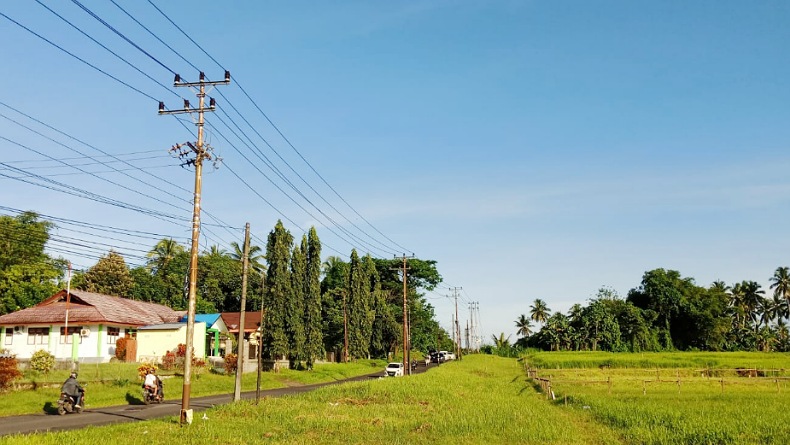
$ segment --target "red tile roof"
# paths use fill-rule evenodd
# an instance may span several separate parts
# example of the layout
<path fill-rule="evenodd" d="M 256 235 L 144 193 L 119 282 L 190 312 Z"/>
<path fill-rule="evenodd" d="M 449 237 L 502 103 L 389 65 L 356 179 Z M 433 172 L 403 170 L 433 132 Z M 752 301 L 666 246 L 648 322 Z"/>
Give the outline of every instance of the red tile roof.
<path fill-rule="evenodd" d="M 221 314 L 221 318 L 227 327 L 229 332 L 238 334 L 239 330 L 240 312 L 226 312 Z M 249 312 L 245 312 L 245 332 L 254 332 L 258 327 L 261 319 L 261 315 L 260 311 Z"/>
<path fill-rule="evenodd" d="M 175 311 L 168 307 L 162 305 L 78 290 L 71 290 L 69 305 L 69 323 L 110 323 L 128 326 L 141 326 L 164 323 L 177 322 L 186 311 Z M 12 313 L 0 316 L 0 325 L 16 325 L 49 324 L 63 323 L 65 319 L 66 307 L 66 290 L 62 290 L 51 297 L 32 307 Z"/>

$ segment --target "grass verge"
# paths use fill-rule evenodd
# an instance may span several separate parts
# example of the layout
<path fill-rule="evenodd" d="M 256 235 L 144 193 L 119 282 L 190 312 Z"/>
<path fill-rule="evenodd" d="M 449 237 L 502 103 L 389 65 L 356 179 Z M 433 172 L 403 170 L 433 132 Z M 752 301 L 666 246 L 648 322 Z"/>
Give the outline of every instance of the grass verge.
<path fill-rule="evenodd" d="M 97 365 L 83 365 L 80 370 L 79 381 L 87 384 L 86 393 L 87 408 L 91 408 L 127 404 L 142 404 L 141 389 L 141 381 L 137 374 L 137 364 L 117 363 L 109 363 Z M 45 376 L 39 376 L 31 373 L 26 376 L 26 382 L 34 382 L 34 388 L 7 392 L 0 394 L 0 417 L 5 416 L 51 412 L 60 394 L 60 385 L 68 375 L 68 371 L 57 371 Z M 278 373 L 262 372 L 261 385 L 262 389 L 327 382 L 382 371 L 386 362 L 379 360 L 362 360 L 357 362 L 345 364 L 326 363 L 316 365 L 312 371 L 284 370 Z M 210 373 L 205 370 L 193 376 L 191 395 L 196 397 L 234 392 L 235 376 Z M 166 400 L 180 400 L 182 394 L 183 376 L 163 374 L 163 378 Z M 245 373 L 242 380 L 242 391 L 250 391 L 256 388 L 257 373 Z"/>
<path fill-rule="evenodd" d="M 6 437 L 7 444 L 57 444 L 71 442 L 88 445 L 109 443 L 140 444 L 210 444 L 219 443 L 252 444 L 264 443 L 279 444 L 427 444 L 444 443 L 467 444 L 616 444 L 620 441 L 608 427 L 592 423 L 587 416 L 577 415 L 545 401 L 526 381 L 521 366 L 515 360 L 475 354 L 416 376 L 351 383 L 323 388 L 310 393 L 263 400 L 259 406 L 245 400 L 206 411 L 206 420 L 199 414 L 192 426 L 180 427 L 174 418 L 65 432 Z"/>

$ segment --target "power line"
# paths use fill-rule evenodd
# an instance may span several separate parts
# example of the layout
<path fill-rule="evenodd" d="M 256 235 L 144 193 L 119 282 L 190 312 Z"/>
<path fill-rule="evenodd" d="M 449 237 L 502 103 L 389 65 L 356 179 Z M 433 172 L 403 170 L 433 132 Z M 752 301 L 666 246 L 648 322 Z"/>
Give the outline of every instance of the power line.
<path fill-rule="evenodd" d="M 76 0 L 71 1 L 78 6 L 84 11 L 101 23 L 117 35 L 140 51 L 162 67 L 170 72 L 171 74 L 176 75 L 177 73 L 171 69 L 149 53 L 143 49 L 120 32 L 93 12 L 78 1 Z"/>
<path fill-rule="evenodd" d="M 44 4 L 39 0 L 34 0 L 40 5 L 46 9 L 66 23 L 98 45 L 135 70 L 155 83 L 178 97 L 181 97 L 165 85 L 146 73 L 136 66 L 128 61 L 88 34 L 80 28 Z"/>
<path fill-rule="evenodd" d="M 410 251 L 395 242 L 385 235 L 374 226 L 346 201 L 326 180 L 306 159 L 263 111 L 237 80 L 236 84 L 242 92 L 267 121 L 305 163 L 323 182 L 328 187 L 359 217 L 364 221 L 378 233 L 403 251 Z M 191 42 L 216 64 L 225 71 L 225 67 L 213 57 L 166 14 L 150 0 L 147 1 L 168 21 Z"/>
<path fill-rule="evenodd" d="M 37 37 L 46 42 L 75 59 L 123 85 L 132 90 L 154 101 L 158 101 L 157 99 L 137 88 L 105 71 L 62 47 L 25 26 L 0 11 L 0 15 L 4 18 Z"/>

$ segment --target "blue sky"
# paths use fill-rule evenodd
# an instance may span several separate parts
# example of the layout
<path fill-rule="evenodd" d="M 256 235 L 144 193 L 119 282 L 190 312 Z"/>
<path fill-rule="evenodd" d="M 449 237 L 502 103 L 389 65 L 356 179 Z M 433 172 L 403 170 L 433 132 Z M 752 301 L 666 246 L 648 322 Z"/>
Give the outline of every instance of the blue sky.
<path fill-rule="evenodd" d="M 479 301 L 483 335 L 515 334 L 513 322 L 538 297 L 562 312 L 590 298 L 600 286 L 610 286 L 623 295 L 638 285 L 644 271 L 659 267 L 675 269 L 705 285 L 719 278 L 729 283 L 749 279 L 767 285 L 775 267 L 789 265 L 786 229 L 789 205 L 790 75 L 790 6 L 787 2 L 477 1 L 351 2 L 215 2 L 153 1 L 233 75 L 234 83 L 213 93 L 222 111 L 209 116 L 208 139 L 225 163 L 217 170 L 206 169 L 203 208 L 232 229 L 206 226 L 202 246 L 239 241 L 245 221 L 261 240 L 280 217 L 297 236 L 314 224 L 326 245 L 325 254 L 348 256 L 352 247 L 385 256 L 403 252 L 438 261 L 444 287 L 428 295 L 442 324 L 449 327 L 452 308 L 446 287 L 461 286 L 461 314 L 469 301 Z M 181 96 L 196 101 L 185 88 L 167 90 L 126 65 L 35 2 L 9 2 L 0 12 L 147 94 L 142 95 L 88 67 L 1 17 L 3 102 L 143 170 L 116 171 L 84 159 L 63 160 L 95 174 L 86 174 L 50 160 L 81 156 L 0 117 L 0 144 L 7 164 L 119 200 L 184 219 L 171 222 L 0 176 L 3 206 L 104 225 L 188 239 L 192 175 L 165 152 L 171 145 L 195 138 L 175 119 L 156 115 L 156 98 L 177 109 Z M 70 2 L 40 1 L 168 88 L 175 71 L 192 81 L 196 71 L 107 0 L 85 1 L 81 3 L 162 63 L 152 60 Z M 213 80 L 223 71 L 146 1 L 115 1 Z M 58 253 L 85 267 L 94 263 L 90 256 L 113 245 L 135 265 L 152 241 L 105 233 L 79 234 L 66 224 L 58 230 L 64 242 L 92 245 L 91 251 L 61 245 Z M 237 81 L 322 177 L 376 229 L 364 222 L 325 185 L 244 96 Z M 94 157 L 100 154 L 0 106 L 0 113 Z M 320 211 L 289 190 L 304 211 L 278 189 L 289 187 L 263 164 L 265 154 Z M 238 138 L 221 122 L 232 119 L 245 133 Z M 321 212 L 358 237 L 348 239 Z M 243 113 L 254 131 L 228 105 Z M 372 242 L 347 220 L 376 239 Z"/>

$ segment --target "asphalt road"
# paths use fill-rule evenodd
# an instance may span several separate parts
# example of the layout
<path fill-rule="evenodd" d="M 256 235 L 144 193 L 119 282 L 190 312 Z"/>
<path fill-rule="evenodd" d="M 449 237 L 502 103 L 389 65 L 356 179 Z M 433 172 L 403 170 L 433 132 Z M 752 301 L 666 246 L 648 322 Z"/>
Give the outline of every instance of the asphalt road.
<path fill-rule="evenodd" d="M 168 400 L 161 404 L 145 405 L 124 405 L 96 408 L 87 408 L 80 414 L 68 414 L 61 416 L 54 414 L 40 414 L 6 417 L 0 418 L 0 436 L 16 434 L 67 430 L 125 422 L 141 421 L 155 418 L 180 415 L 181 404 L 180 400 Z M 360 381 L 382 377 L 384 370 L 377 373 L 343 380 L 311 385 L 297 386 L 261 391 L 261 397 L 277 397 L 289 394 L 296 394 L 311 391 L 325 386 L 354 381 Z M 215 406 L 232 402 L 232 394 L 219 395 L 194 398 L 190 399 L 190 408 L 196 413 L 211 408 Z M 255 391 L 241 393 L 242 399 L 254 399 L 256 395 Z M 436 365 L 432 364 L 428 367 L 418 366 L 416 373 L 423 372 Z M 195 414 L 195 420 L 200 419 L 199 415 Z"/>

